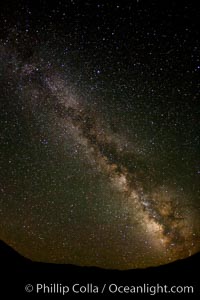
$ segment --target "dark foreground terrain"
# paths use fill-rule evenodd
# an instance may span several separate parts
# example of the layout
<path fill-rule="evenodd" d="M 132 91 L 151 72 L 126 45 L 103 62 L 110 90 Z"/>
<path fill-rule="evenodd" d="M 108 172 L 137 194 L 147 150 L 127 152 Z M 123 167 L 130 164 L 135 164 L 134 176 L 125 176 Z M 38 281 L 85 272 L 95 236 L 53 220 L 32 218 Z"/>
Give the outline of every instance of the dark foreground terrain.
<path fill-rule="evenodd" d="M 25 258 L 0 240 L 0 280 L 1 295 L 4 294 L 0 299 L 5 299 L 11 295 L 37 299 L 38 297 L 45 298 L 59 297 L 64 299 L 74 297 L 81 297 L 86 296 L 90 298 L 96 297 L 115 296 L 128 297 L 134 299 L 141 297 L 160 297 L 168 298 L 174 296 L 175 298 L 182 297 L 185 299 L 189 299 L 200 294 L 200 281 L 199 277 L 200 257 L 200 252 L 186 259 L 174 262 L 167 265 L 140 270 L 141 269 L 124 271 L 112 270 L 107 270 L 91 267 L 81 267 L 70 265 L 60 265 L 34 262 Z M 193 286 L 193 292 L 187 290 L 183 291 L 184 286 Z M 178 287 L 178 292 L 170 291 L 173 286 Z M 138 294 L 136 291 L 137 286 L 140 286 Z M 166 287 L 167 293 L 165 292 Z"/>

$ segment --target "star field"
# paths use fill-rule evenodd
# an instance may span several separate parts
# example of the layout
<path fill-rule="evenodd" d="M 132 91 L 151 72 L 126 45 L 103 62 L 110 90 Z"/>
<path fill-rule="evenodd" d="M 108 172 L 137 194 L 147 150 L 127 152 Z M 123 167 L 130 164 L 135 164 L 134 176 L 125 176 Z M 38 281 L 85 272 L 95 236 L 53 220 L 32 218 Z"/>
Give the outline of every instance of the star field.
<path fill-rule="evenodd" d="M 0 95 L 0 238 L 12 246 L 23 255 L 37 261 L 83 265 L 122 269 L 141 268 L 163 264 L 189 256 L 200 250 L 200 204 L 199 105 L 200 39 L 198 23 L 199 8 L 186 0 L 179 4 L 139 1 L 74 1 L 58 1 L 53 4 L 42 1 L 38 4 L 28 0 L 1 4 L 0 57 L 1 90 Z"/>

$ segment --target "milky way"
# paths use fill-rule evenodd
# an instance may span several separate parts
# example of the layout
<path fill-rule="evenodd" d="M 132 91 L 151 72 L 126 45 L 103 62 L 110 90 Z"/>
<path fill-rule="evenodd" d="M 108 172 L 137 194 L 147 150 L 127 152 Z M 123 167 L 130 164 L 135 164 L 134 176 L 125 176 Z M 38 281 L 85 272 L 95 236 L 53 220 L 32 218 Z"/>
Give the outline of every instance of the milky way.
<path fill-rule="evenodd" d="M 152 235 L 152 238 L 165 247 L 173 249 L 176 244 L 182 248 L 188 245 L 188 239 L 191 243 L 190 219 L 180 213 L 180 207 L 176 208 L 176 206 L 180 206 L 180 196 L 169 190 L 169 187 L 163 188 L 158 188 L 148 193 L 144 192 L 143 186 L 144 184 L 141 180 L 137 171 L 131 170 L 130 163 L 126 163 L 126 155 L 128 156 L 129 160 L 134 162 L 138 158 L 131 152 L 124 155 L 122 143 L 119 138 L 117 143 L 114 136 L 98 126 L 97 116 L 91 114 L 85 111 L 82 105 L 72 101 L 67 97 L 62 97 L 65 93 L 65 84 L 63 81 L 63 87 L 59 82 L 47 80 L 50 95 L 54 96 L 53 103 L 53 108 L 58 117 L 69 124 L 69 126 L 75 129 L 76 133 L 74 137 L 80 144 L 81 146 L 85 147 L 89 157 L 89 162 L 100 166 L 102 172 L 108 174 L 111 186 L 122 194 L 125 201 L 124 205 L 128 207 L 128 210 L 136 210 L 139 217 L 144 225 L 144 229 L 147 234 Z M 61 95 L 58 93 L 61 89 Z"/>
<path fill-rule="evenodd" d="M 111 62 L 105 63 L 101 58 L 95 71 L 90 71 L 89 64 L 95 65 L 96 55 L 91 63 L 86 54 L 77 63 L 75 54 L 63 58 L 63 45 L 70 44 L 68 35 L 64 38 L 60 31 L 57 38 L 51 25 L 48 30 L 48 44 L 39 42 L 30 35 L 26 24 L 25 31 L 11 27 L 1 41 L 0 51 L 1 63 L 1 113 L 1 160 L 0 237 L 24 255 L 34 260 L 125 269 L 158 265 L 191 255 L 200 249 L 199 238 L 199 165 L 196 142 L 200 137 L 192 131 L 196 125 L 187 125 L 187 119 L 196 119 L 188 103 L 183 117 L 182 108 L 183 102 L 174 102 L 176 86 L 171 83 L 166 83 L 164 95 L 166 110 L 162 108 L 161 97 L 163 86 L 157 87 L 157 96 L 152 93 L 154 82 L 147 83 L 138 71 L 137 93 L 126 73 L 128 65 L 118 64 L 124 78 L 124 85 L 118 89 L 118 85 L 121 79 L 117 80 L 114 64 L 114 58 L 108 53 Z M 100 78 L 103 67 L 111 71 L 110 88 L 107 84 L 106 75 Z M 146 84 L 151 87 L 151 92 L 147 92 L 141 87 Z M 196 99 L 188 87 L 187 97 Z M 180 140 L 176 127 L 180 125 Z M 174 119 L 170 119 L 174 108 Z M 191 129 L 191 140 L 187 136 Z M 79 50 L 83 47 L 74 43 Z M 152 121 L 152 111 L 156 113 Z M 42 33 L 40 39 L 45 39 Z M 172 126 L 175 119 L 177 124 Z M 159 69 L 163 68 L 160 62 Z"/>

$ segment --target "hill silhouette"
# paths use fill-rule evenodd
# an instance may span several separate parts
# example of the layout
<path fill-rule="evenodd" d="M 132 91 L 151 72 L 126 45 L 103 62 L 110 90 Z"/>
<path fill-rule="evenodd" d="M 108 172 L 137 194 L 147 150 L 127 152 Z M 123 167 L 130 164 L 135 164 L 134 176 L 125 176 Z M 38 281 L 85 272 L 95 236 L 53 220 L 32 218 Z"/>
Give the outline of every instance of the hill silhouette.
<path fill-rule="evenodd" d="M 116 284 L 131 285 L 136 284 L 141 285 L 145 283 L 154 284 L 181 285 L 190 285 L 194 286 L 196 292 L 199 292 L 199 281 L 200 253 L 198 253 L 188 258 L 157 267 L 152 267 L 145 269 L 136 269 L 124 271 L 114 270 L 107 270 L 94 267 L 82 267 L 71 265 L 52 264 L 46 263 L 34 262 L 22 256 L 4 242 L 0 241 L 0 275 L 3 279 L 1 282 L 4 292 L 8 293 L 15 292 L 15 295 L 23 293 L 27 296 L 27 294 L 24 290 L 24 286 L 29 282 L 34 285 L 39 282 L 44 282 L 49 283 L 55 282 L 73 284 L 74 282 L 99 284 L 116 282 Z M 12 289 L 10 289 L 10 284 L 12 284 Z"/>

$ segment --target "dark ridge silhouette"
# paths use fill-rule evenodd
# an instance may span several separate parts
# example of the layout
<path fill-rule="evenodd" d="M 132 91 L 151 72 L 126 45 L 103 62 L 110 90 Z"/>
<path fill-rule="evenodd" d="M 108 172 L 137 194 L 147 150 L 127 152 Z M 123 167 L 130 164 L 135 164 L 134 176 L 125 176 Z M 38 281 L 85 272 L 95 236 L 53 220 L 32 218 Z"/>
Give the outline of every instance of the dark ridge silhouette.
<path fill-rule="evenodd" d="M 72 284 L 76 282 L 81 283 L 88 283 L 92 282 L 93 284 L 114 283 L 122 285 L 143 285 L 144 283 L 153 284 L 181 285 L 190 285 L 194 286 L 195 290 L 199 292 L 199 280 L 200 252 L 190 257 L 170 263 L 166 265 L 144 269 L 135 269 L 122 271 L 118 270 L 107 270 L 95 267 L 83 267 L 72 265 L 50 264 L 48 263 L 34 262 L 22 256 L 4 242 L 0 241 L 0 278 L 4 278 L 0 283 L 0 287 L 2 285 L 6 293 L 14 293 L 15 295 L 23 293 L 27 294 L 24 290 L 24 286 L 28 283 L 35 284 L 39 282 L 51 283 L 55 282 Z M 10 289 L 10 283 L 12 283 L 12 289 Z"/>
<path fill-rule="evenodd" d="M 10 266 L 15 267 L 20 266 L 26 264 L 30 264 L 31 262 L 30 260 L 26 258 L 21 255 L 11 247 L 7 245 L 7 244 L 0 240 L 0 259 L 1 269 L 4 267 Z"/>
<path fill-rule="evenodd" d="M 53 271 L 70 268 L 71 269 L 82 270 L 82 269 L 90 271 L 93 270 L 101 272 L 111 272 L 109 273 L 116 272 L 122 273 L 141 272 L 153 272 L 157 270 L 167 270 L 172 271 L 182 270 L 186 269 L 188 273 L 189 271 L 194 272 L 195 270 L 199 270 L 200 264 L 200 252 L 193 255 L 187 258 L 175 261 L 168 264 L 155 267 L 151 267 L 144 269 L 120 270 L 108 270 L 96 267 L 83 267 L 75 265 L 67 264 L 56 264 L 52 263 L 36 262 L 24 257 L 16 251 L 10 246 L 1 240 L 0 241 L 0 258 L 1 270 L 8 267 L 8 266 L 16 270 L 21 269 L 28 267 L 30 271 L 30 269 L 35 269 L 40 268 L 48 270 L 52 268 Z"/>

